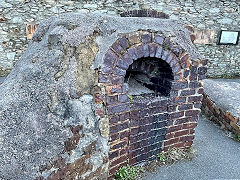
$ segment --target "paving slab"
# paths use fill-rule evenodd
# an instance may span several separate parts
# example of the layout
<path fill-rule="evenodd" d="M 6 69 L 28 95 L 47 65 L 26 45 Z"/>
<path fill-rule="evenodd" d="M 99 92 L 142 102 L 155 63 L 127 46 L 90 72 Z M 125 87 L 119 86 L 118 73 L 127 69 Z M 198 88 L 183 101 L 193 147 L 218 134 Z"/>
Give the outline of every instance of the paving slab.
<path fill-rule="evenodd" d="M 195 180 L 226 179 L 240 179 L 240 143 L 233 140 L 228 137 L 227 134 L 211 121 L 207 120 L 204 116 L 200 116 L 199 123 L 196 129 L 196 136 L 194 142 L 194 148 L 196 151 L 196 157 L 191 161 L 182 161 L 177 163 L 173 165 L 169 165 L 163 166 L 158 169 L 156 173 L 146 173 L 146 177 L 142 178 L 142 180 Z"/>
<path fill-rule="evenodd" d="M 2 84 L 6 77 L 0 77 L 0 84 Z"/>
<path fill-rule="evenodd" d="M 240 79 L 207 79 L 205 80 L 204 81 L 204 90 L 206 94 L 210 97 L 222 111 L 226 112 L 230 112 L 233 116 L 240 117 Z"/>

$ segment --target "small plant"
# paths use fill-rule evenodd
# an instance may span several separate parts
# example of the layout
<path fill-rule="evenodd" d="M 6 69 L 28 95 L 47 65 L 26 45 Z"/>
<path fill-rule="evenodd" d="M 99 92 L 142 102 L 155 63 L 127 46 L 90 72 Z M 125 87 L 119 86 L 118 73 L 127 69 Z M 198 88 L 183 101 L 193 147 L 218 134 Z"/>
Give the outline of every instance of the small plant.
<path fill-rule="evenodd" d="M 169 46 L 165 44 L 162 45 L 163 49 L 164 50 L 165 50 L 169 49 Z"/>
<path fill-rule="evenodd" d="M 162 152 L 157 155 L 157 156 L 159 159 L 159 161 L 163 162 L 165 165 L 165 163 L 167 159 L 166 154 L 163 150 Z"/>
<path fill-rule="evenodd" d="M 126 165 L 128 166 L 124 166 L 119 169 L 117 173 L 114 174 L 114 175 L 116 179 L 117 180 L 132 180 L 138 176 L 139 174 L 139 173 L 143 172 L 143 168 L 138 166 L 132 166 Z"/>
<path fill-rule="evenodd" d="M 129 95 L 128 96 L 128 97 L 130 101 L 131 104 L 133 101 L 133 96 Z"/>
<path fill-rule="evenodd" d="M 236 141 L 240 142 L 240 134 L 235 134 L 237 133 L 233 134 L 233 139 Z"/>

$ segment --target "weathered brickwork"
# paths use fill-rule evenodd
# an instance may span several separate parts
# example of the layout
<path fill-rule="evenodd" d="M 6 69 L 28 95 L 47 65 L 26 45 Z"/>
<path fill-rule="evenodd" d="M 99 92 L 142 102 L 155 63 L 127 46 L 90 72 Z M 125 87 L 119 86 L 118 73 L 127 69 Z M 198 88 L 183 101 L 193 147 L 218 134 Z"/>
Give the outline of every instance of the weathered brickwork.
<path fill-rule="evenodd" d="M 194 128 L 196 127 L 202 99 L 202 81 L 206 72 L 206 60 L 191 60 L 188 54 L 179 46 L 172 43 L 169 39 L 159 32 L 153 32 L 139 31 L 121 36 L 111 47 L 108 51 L 105 56 L 103 65 L 99 72 L 99 86 L 105 88 L 101 95 L 105 97 L 105 110 L 109 118 L 110 132 L 109 172 L 110 178 L 122 165 L 129 164 L 133 165 L 155 159 L 158 153 L 171 147 L 176 147 L 183 148 L 192 146 L 194 135 Z M 129 84 L 124 82 L 124 77 L 129 66 L 143 57 L 148 57 L 147 61 L 151 61 L 150 57 L 165 61 L 170 65 L 174 78 L 171 83 L 171 90 L 169 96 L 156 96 L 156 94 L 147 94 L 130 96 L 128 93 L 129 89 Z"/>
<path fill-rule="evenodd" d="M 224 110 L 218 107 L 214 101 L 206 94 L 204 92 L 203 96 L 202 107 L 201 106 L 202 111 L 205 115 L 209 117 L 209 119 L 219 124 L 228 130 L 236 133 L 240 133 L 240 127 L 239 123 L 240 121 L 239 117 L 236 117 L 229 112 L 224 112 Z"/>
<path fill-rule="evenodd" d="M 181 19 L 188 25 L 192 25 L 196 28 L 201 29 L 212 29 L 218 31 L 221 29 L 234 30 L 239 30 L 239 21 L 240 23 L 239 11 L 240 2 L 237 0 L 225 1 L 179 0 L 130 0 L 126 1 L 110 0 L 107 1 L 103 0 L 89 1 L 71 0 L 73 1 L 65 0 L 43 0 L 39 1 L 27 0 L 23 1 L 11 0 L 2 0 L 0 8 L 0 76 L 5 76 L 10 72 L 14 65 L 26 49 L 29 40 L 26 39 L 25 28 L 26 24 L 39 24 L 40 21 L 51 16 L 67 12 L 90 12 L 113 15 L 118 15 L 122 12 L 137 9 L 157 10 L 166 14 L 151 14 L 151 16 L 168 18 L 173 19 Z M 213 45 L 196 45 L 201 54 L 203 54 L 209 60 L 208 77 L 223 77 L 239 75 L 240 71 L 240 50 L 239 46 L 220 46 L 216 45 L 217 39 L 217 35 L 216 33 Z M 127 14 L 121 14 L 124 16 L 130 16 Z"/>
<path fill-rule="evenodd" d="M 4 135 L 0 140 L 5 143 L 0 143 L 0 179 L 26 180 L 39 179 L 103 179 L 112 178 L 117 169 L 126 164 L 133 165 L 146 162 L 154 159 L 158 153 L 171 147 L 178 147 L 183 148 L 191 146 L 194 136 L 194 128 L 197 124 L 198 115 L 200 111 L 202 96 L 202 81 L 205 77 L 207 61 L 201 55 L 192 43 L 189 31 L 184 27 L 184 23 L 174 20 L 155 18 L 128 18 L 80 13 L 76 14 L 70 13 L 48 19 L 40 24 L 27 50 L 6 79 L 0 86 L 0 130 Z"/>

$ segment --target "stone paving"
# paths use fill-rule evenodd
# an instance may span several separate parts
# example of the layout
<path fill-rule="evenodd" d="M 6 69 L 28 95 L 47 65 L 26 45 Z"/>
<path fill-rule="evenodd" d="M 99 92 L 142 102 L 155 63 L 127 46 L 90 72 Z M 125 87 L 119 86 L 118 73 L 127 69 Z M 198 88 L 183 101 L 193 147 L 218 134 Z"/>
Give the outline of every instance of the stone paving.
<path fill-rule="evenodd" d="M 204 81 L 204 89 L 206 94 L 215 102 L 217 106 L 225 112 L 229 112 L 233 115 L 237 117 L 240 117 L 240 103 L 239 99 L 240 95 L 240 79 L 207 79 L 205 80 Z"/>
<path fill-rule="evenodd" d="M 240 179 L 240 143 L 236 142 L 229 138 L 225 132 L 212 122 L 201 116 L 199 120 L 199 124 L 196 130 L 196 136 L 194 145 L 196 156 L 192 161 L 184 161 L 171 165 L 165 166 L 158 168 L 157 172 L 153 174 L 147 173 L 145 177 L 141 180 L 195 180 L 199 179 L 203 180 L 216 179 Z"/>

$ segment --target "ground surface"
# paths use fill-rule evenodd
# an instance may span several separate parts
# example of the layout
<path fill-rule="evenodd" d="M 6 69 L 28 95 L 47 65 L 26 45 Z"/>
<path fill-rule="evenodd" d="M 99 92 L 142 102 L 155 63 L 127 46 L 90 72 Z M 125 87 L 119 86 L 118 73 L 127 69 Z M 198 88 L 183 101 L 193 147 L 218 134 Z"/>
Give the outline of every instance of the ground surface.
<path fill-rule="evenodd" d="M 0 84 L 2 84 L 5 78 L 6 77 L 0 77 Z"/>
<path fill-rule="evenodd" d="M 212 122 L 201 116 L 199 120 L 199 124 L 196 129 L 196 137 L 194 143 L 194 147 L 196 151 L 196 157 L 192 161 L 180 162 L 173 165 L 165 166 L 158 168 L 157 172 L 153 174 L 147 172 L 145 177 L 141 180 L 192 180 L 199 179 L 203 180 L 208 179 L 240 179 L 240 143 L 233 140 L 229 138 L 225 132 Z"/>
<path fill-rule="evenodd" d="M 206 94 L 210 96 L 210 97 L 217 105 L 217 106 L 225 112 L 229 112 L 233 115 L 237 117 L 240 117 L 240 103 L 239 99 L 240 95 L 240 79 L 207 79 L 205 80 L 204 81 L 204 89 Z"/>

